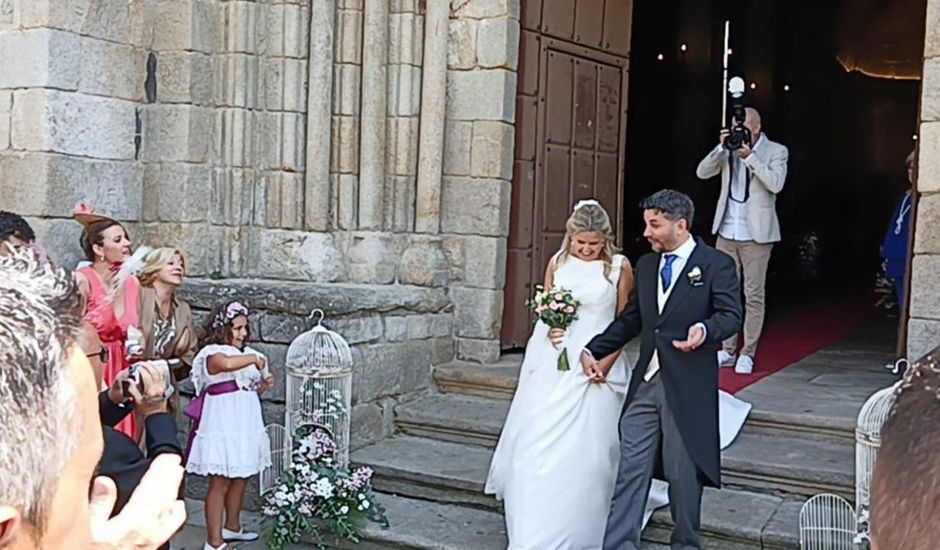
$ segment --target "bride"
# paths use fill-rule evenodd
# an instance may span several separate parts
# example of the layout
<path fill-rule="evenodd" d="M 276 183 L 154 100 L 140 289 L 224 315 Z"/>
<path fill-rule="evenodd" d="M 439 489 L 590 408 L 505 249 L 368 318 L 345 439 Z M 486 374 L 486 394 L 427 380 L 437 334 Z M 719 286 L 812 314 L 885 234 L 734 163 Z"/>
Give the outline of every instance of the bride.
<path fill-rule="evenodd" d="M 596 200 L 579 201 L 567 222 L 562 249 L 550 260 L 545 273 L 545 288 L 567 288 L 580 303 L 576 321 L 565 331 L 537 323 L 528 343 L 520 374 L 518 386 L 491 464 L 484 492 L 504 501 L 510 550 L 574 550 L 601 549 L 620 456 L 619 421 L 630 377 L 622 352 L 608 357 L 601 363 L 611 364 L 606 384 L 593 384 L 578 367 L 564 372 L 556 370 L 557 359 L 563 348 L 569 355 L 569 364 L 577 365 L 581 349 L 625 309 L 633 284 L 632 266 L 624 256 L 614 253 L 614 238 L 609 216 Z M 722 392 L 720 396 L 721 448 L 731 443 L 743 424 L 751 405 Z M 668 503 L 667 484 L 654 479 L 647 506 L 646 521 L 656 508 Z"/>

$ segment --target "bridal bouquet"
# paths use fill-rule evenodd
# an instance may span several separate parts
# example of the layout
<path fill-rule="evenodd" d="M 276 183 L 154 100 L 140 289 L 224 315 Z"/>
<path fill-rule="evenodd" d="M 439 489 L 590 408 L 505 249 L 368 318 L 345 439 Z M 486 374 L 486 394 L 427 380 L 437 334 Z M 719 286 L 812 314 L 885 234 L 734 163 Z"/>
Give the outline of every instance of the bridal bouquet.
<path fill-rule="evenodd" d="M 541 321 L 551 329 L 558 328 L 565 330 L 577 319 L 577 312 L 580 302 L 575 299 L 570 291 L 564 288 L 554 288 L 546 290 L 543 285 L 535 285 L 536 293 L 533 299 L 527 300 L 526 304 L 533 312 L 533 322 Z M 558 371 L 570 371 L 570 366 L 566 349 L 563 348 L 557 362 Z"/>

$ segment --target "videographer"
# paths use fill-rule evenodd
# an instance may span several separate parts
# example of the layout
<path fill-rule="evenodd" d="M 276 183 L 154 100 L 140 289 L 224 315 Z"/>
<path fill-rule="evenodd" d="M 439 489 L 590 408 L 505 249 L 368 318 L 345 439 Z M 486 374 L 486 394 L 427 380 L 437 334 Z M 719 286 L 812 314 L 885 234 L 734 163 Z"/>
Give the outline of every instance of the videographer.
<path fill-rule="evenodd" d="M 143 477 L 153 459 L 159 455 L 168 453 L 182 456 L 182 450 L 178 442 L 176 421 L 168 411 L 168 403 L 165 395 L 168 383 L 162 368 L 146 362 L 138 364 L 138 373 L 143 393 L 136 383 L 126 384 L 130 396 L 125 395 L 124 383 L 131 379 L 129 368 L 118 374 L 110 388 L 99 393 L 99 411 L 104 433 L 104 451 L 98 474 L 114 479 L 118 492 L 118 498 L 113 513 L 119 513 Z M 146 431 L 146 457 L 133 439 L 113 428 L 135 409 L 144 420 Z"/>
<path fill-rule="evenodd" d="M 20 247 L 11 254 L 0 256 L 0 349 L 5 350 L 0 359 L 0 447 L 0 549 L 9 550 L 41 548 L 49 550 L 89 549 L 94 550 L 152 549 L 161 545 L 185 522 L 185 507 L 177 492 L 184 472 L 177 454 L 165 453 L 154 459 L 120 514 L 112 515 L 116 496 L 115 482 L 95 474 L 102 452 L 102 431 L 98 413 L 98 390 L 88 356 L 96 353 L 94 342 L 82 343 L 80 298 L 72 273 L 54 268 L 28 247 Z"/>
<path fill-rule="evenodd" d="M 787 173 L 788 151 L 784 145 L 772 141 L 762 132 L 761 117 L 756 109 L 738 107 L 745 112 L 743 123 L 737 118 L 732 118 L 732 128 L 720 130 L 719 143 L 698 165 L 695 175 L 704 180 L 721 174 L 721 189 L 711 232 L 718 235 L 716 248 L 730 255 L 735 261 L 745 294 L 744 344 L 736 361 L 737 335 L 729 338 L 717 354 L 720 367 L 734 367 L 738 374 L 750 374 L 754 368 L 754 358 L 764 320 L 766 273 L 773 245 L 781 239 L 778 216 L 775 209 L 776 195 L 782 191 Z"/>

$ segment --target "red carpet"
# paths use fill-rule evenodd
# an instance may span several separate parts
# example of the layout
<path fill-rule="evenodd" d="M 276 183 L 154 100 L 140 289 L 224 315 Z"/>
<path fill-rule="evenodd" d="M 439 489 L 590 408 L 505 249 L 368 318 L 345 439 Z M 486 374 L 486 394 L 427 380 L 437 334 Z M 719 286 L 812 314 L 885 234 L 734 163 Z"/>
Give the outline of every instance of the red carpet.
<path fill-rule="evenodd" d="M 754 373 L 747 375 L 737 375 L 732 368 L 721 368 L 719 386 L 724 391 L 733 394 L 843 338 L 873 317 L 875 313 L 871 298 L 863 294 L 851 294 L 824 301 L 767 324 L 763 331 L 756 356 Z"/>

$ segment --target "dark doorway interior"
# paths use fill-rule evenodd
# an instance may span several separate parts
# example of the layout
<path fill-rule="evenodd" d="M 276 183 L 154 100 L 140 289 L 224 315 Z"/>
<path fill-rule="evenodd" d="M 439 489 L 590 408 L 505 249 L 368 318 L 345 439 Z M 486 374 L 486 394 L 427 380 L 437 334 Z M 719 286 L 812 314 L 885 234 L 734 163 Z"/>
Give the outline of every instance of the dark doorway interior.
<path fill-rule="evenodd" d="M 709 235 L 720 183 L 717 178 L 706 182 L 696 179 L 695 167 L 704 154 L 716 144 L 721 110 L 721 34 L 724 19 L 732 20 L 730 72 L 757 86 L 747 94 L 747 102 L 761 111 L 767 136 L 790 147 L 789 176 L 777 206 L 784 238 L 774 249 L 768 277 L 768 315 L 800 307 L 849 288 L 863 288 L 862 299 L 868 299 L 880 264 L 879 248 L 898 200 L 907 187 L 904 160 L 915 144 L 920 81 L 876 78 L 845 70 L 837 59 L 840 29 L 845 28 L 848 3 L 793 0 L 730 2 L 723 0 L 635 2 L 630 70 L 625 189 L 625 251 L 633 260 L 650 249 L 642 236 L 642 216 L 636 205 L 644 196 L 668 186 L 690 194 L 696 203 L 695 234 Z M 924 10 L 911 9 L 908 23 L 911 29 L 923 28 Z"/>

